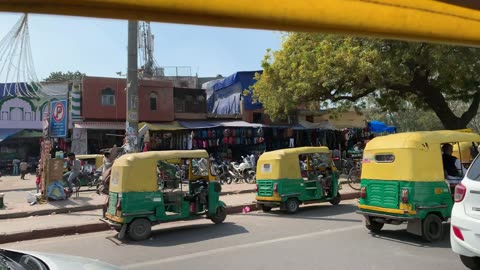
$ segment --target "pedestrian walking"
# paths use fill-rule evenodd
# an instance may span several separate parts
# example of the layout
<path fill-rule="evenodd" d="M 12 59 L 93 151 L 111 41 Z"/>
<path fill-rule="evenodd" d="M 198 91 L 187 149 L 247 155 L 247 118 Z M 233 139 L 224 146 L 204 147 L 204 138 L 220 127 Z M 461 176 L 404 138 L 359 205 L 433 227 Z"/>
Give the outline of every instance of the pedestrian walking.
<path fill-rule="evenodd" d="M 20 160 L 16 158 L 15 159 L 14 158 L 12 162 L 13 168 L 13 170 L 12 175 L 17 176 L 15 175 L 19 175 L 19 168 Z"/>
<path fill-rule="evenodd" d="M 25 180 L 25 176 L 27 172 L 28 167 L 28 163 L 24 161 L 23 160 L 20 164 L 20 170 L 21 178 L 19 179 L 24 180 Z"/>

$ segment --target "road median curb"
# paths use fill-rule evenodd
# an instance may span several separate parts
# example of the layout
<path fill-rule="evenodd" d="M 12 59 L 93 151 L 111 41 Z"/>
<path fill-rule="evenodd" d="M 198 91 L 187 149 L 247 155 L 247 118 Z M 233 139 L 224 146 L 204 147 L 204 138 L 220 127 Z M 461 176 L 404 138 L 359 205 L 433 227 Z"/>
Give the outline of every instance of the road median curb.
<path fill-rule="evenodd" d="M 4 219 L 23 218 L 33 216 L 42 216 L 54 214 L 63 214 L 73 212 L 91 211 L 92 210 L 102 209 L 104 203 L 96 205 L 89 205 L 74 207 L 61 208 L 51 209 L 40 210 L 21 212 L 17 212 L 4 214 L 0 214 L 0 220 Z M 234 195 L 250 193 L 254 193 L 256 189 L 251 189 L 247 190 L 223 192 L 219 196 Z"/>
<path fill-rule="evenodd" d="M 92 223 L 73 226 L 60 227 L 40 229 L 10 234 L 0 234 L 0 244 L 22 241 L 34 240 L 39 239 L 70 235 L 81 234 L 105 231 L 110 230 L 110 226 L 104 223 L 99 221 L 98 223 Z M 235 214 L 242 213 L 248 206 L 249 211 L 253 211 L 258 210 L 256 204 L 252 202 L 253 203 L 248 203 L 239 205 L 227 206 L 227 214 Z M 359 193 L 357 192 L 342 194 L 342 200 L 349 200 L 354 199 L 359 197 Z"/>

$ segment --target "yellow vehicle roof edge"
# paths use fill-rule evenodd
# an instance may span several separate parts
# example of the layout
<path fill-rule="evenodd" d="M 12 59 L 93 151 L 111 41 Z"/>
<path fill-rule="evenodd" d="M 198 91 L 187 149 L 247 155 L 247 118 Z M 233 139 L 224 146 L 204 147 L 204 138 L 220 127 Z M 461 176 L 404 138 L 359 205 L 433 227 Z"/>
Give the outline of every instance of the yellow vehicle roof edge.
<path fill-rule="evenodd" d="M 0 11 L 38 13 L 106 18 L 142 20 L 162 22 L 263 29 L 294 31 L 316 31 L 384 37 L 468 45 L 480 45 L 480 11 L 432 0 L 401 1 L 389 0 L 324 0 L 320 1 L 296 0 L 294 6 L 290 0 L 272 0 L 256 1 L 252 0 L 230 1 L 226 4 L 225 0 L 199 0 L 181 1 L 165 0 L 159 1 L 141 0 L 27 0 L 0 0 Z"/>

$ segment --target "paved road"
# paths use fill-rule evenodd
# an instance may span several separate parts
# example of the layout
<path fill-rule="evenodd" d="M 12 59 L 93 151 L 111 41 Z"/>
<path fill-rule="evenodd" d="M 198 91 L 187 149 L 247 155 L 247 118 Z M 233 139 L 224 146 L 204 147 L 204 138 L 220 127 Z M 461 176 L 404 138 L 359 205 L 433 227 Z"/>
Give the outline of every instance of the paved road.
<path fill-rule="evenodd" d="M 267 214 L 259 212 L 229 216 L 226 223 L 217 226 L 206 220 L 158 225 L 152 238 L 142 242 L 119 242 L 113 232 L 106 232 L 17 243 L 2 246 L 17 249 L 73 254 L 94 258 L 121 266 L 127 269 L 187 269 L 191 268 L 212 270 L 269 269 L 310 269 L 314 270 L 323 269 L 369 269 L 425 269 L 446 270 L 465 269 L 455 254 L 451 251 L 447 235 L 444 241 L 434 244 L 427 243 L 405 232 L 405 226 L 387 226 L 380 235 L 372 235 L 364 228 L 361 217 L 355 214 L 355 201 L 347 201 L 338 206 L 323 205 L 304 207 L 298 215 L 290 216 L 273 211 Z"/>

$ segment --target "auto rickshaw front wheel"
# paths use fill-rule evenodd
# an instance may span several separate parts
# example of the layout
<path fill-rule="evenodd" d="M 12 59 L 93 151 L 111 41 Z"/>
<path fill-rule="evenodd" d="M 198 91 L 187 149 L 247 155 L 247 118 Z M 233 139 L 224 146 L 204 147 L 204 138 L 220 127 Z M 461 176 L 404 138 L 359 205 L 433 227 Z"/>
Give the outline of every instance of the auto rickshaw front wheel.
<path fill-rule="evenodd" d="M 137 219 L 136 219 L 128 225 L 128 236 L 133 240 L 138 241 L 147 239 L 151 234 L 151 222 L 147 219 L 143 218 L 139 218 Z"/>
<path fill-rule="evenodd" d="M 224 206 L 220 206 L 218 207 L 217 207 L 215 215 L 210 218 L 215 224 L 219 224 L 223 222 L 226 218 L 227 215 L 226 210 Z"/>
<path fill-rule="evenodd" d="M 334 198 L 328 201 L 333 205 L 338 205 L 341 201 L 341 196 L 339 192 L 338 192 L 335 198 Z"/>
<path fill-rule="evenodd" d="M 435 242 L 441 240 L 443 237 L 444 233 L 442 220 L 438 215 L 434 214 L 430 214 L 426 216 L 426 217 L 422 222 L 422 235 L 423 239 L 429 242 Z"/>

